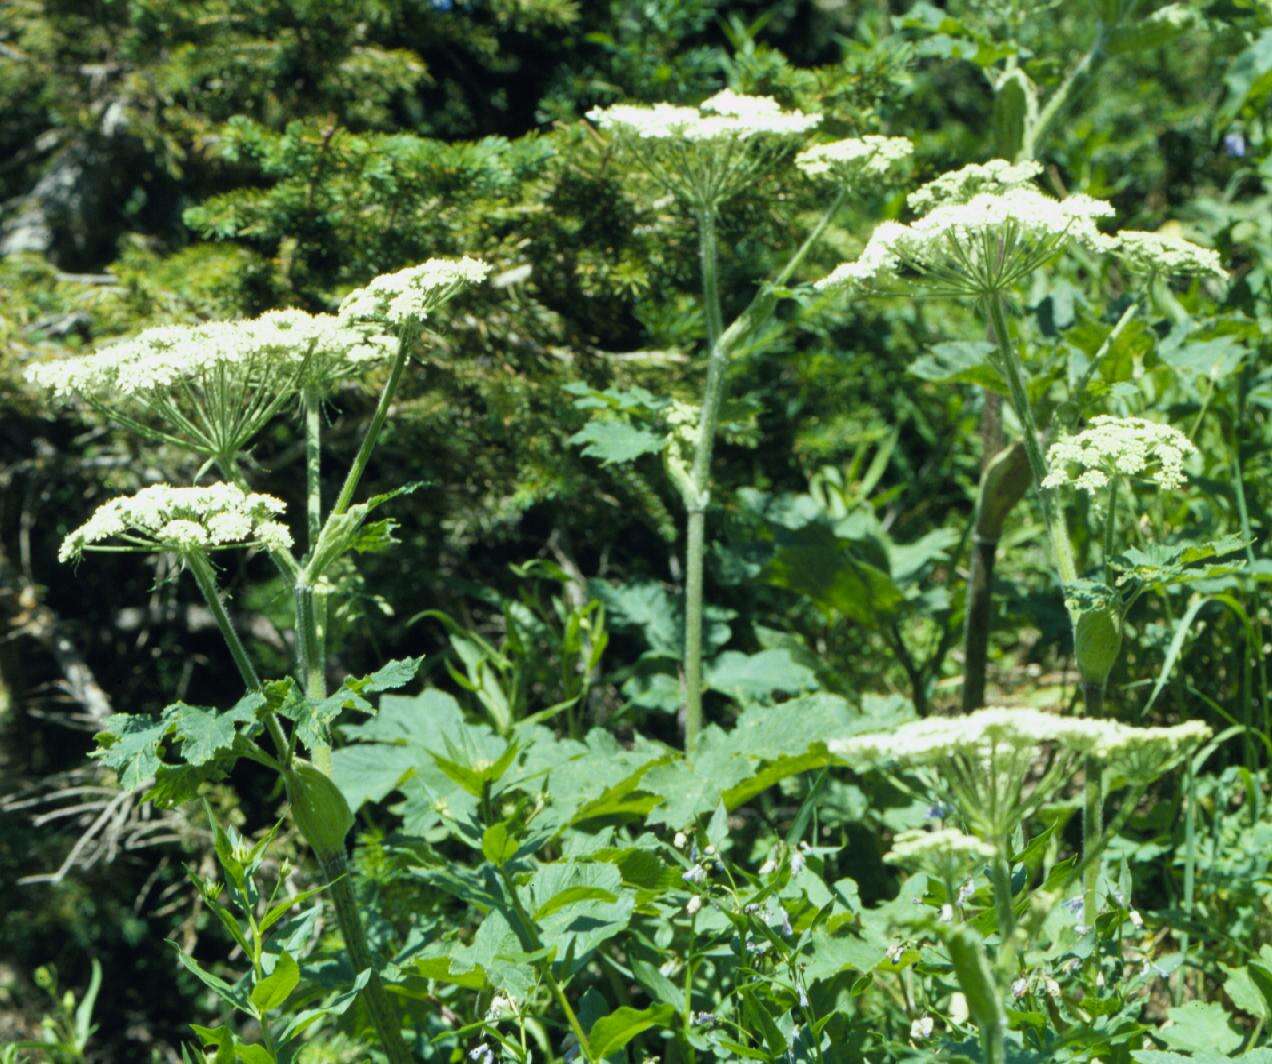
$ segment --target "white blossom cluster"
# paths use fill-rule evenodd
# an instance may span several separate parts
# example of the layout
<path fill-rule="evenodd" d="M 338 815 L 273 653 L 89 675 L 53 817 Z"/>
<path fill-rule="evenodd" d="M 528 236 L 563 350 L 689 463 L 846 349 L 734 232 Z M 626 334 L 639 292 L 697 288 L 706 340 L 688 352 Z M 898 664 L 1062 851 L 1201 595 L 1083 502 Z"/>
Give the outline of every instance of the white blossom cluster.
<path fill-rule="evenodd" d="M 1042 172 L 1042 164 L 1031 160 L 1015 163 L 999 158 L 985 163 L 968 165 L 941 175 L 912 192 L 907 198 L 907 205 L 915 212 L 927 211 L 939 206 L 964 203 L 978 193 L 1001 192 L 1031 184 Z"/>
<path fill-rule="evenodd" d="M 587 115 L 599 128 L 613 135 L 659 185 L 678 199 L 700 209 L 712 209 L 751 184 L 786 158 L 793 139 L 818 125 L 821 115 L 785 110 L 772 98 L 743 95 L 726 89 L 695 107 L 665 104 L 645 105 L 622 104 L 590 111 Z"/>
<path fill-rule="evenodd" d="M 1049 471 L 1042 483 L 1044 488 L 1055 489 L 1069 486 L 1093 494 L 1105 489 L 1113 478 L 1125 477 L 1149 480 L 1164 490 L 1175 490 L 1184 483 L 1183 461 L 1197 450 L 1184 434 L 1171 426 L 1140 417 L 1097 416 L 1079 433 L 1061 438 L 1049 448 L 1047 459 Z"/>
<path fill-rule="evenodd" d="M 1140 274 L 1208 277 L 1218 280 L 1226 280 L 1227 274 L 1217 253 L 1173 234 L 1160 232 L 1124 231 L 1113 237 L 1110 247 L 1128 269 Z"/>
<path fill-rule="evenodd" d="M 85 550 L 179 551 L 206 551 L 234 547 L 263 546 L 271 550 L 286 550 L 293 544 L 290 532 L 278 519 L 285 507 L 282 501 L 272 496 L 246 492 L 232 484 L 216 483 L 199 487 L 175 487 L 165 484 L 151 485 L 130 496 L 117 497 L 101 505 L 85 523 L 68 535 L 61 546 L 58 559 L 64 562 L 80 557 Z"/>
<path fill-rule="evenodd" d="M 985 841 L 953 828 L 944 828 L 933 831 L 908 831 L 898 835 L 885 859 L 889 863 L 903 865 L 921 865 L 935 863 L 949 863 L 970 862 L 993 859 L 995 852 L 994 847 Z"/>
<path fill-rule="evenodd" d="M 466 256 L 460 258 L 432 258 L 420 264 L 377 277 L 365 286 L 355 290 L 344 298 L 337 314 L 342 322 L 377 321 L 397 325 L 425 318 L 466 286 L 483 282 L 490 272 L 489 265 L 478 259 Z"/>
<path fill-rule="evenodd" d="M 1108 203 L 1078 194 L 1059 201 L 1026 184 L 999 191 L 978 192 L 967 201 L 942 204 L 908 225 L 889 222 L 877 227 L 857 261 L 842 264 L 815 285 L 819 288 L 874 286 L 907 270 L 934 288 L 950 294 L 978 296 L 1013 285 L 1071 245 L 1081 245 L 1096 251 L 1106 251 L 1109 240 L 1096 229 L 1095 220 L 1110 216 L 1114 210 Z"/>
<path fill-rule="evenodd" d="M 1069 755 L 1094 756 L 1112 764 L 1133 765 L 1139 770 L 1166 771 L 1176 756 L 1210 734 L 1209 726 L 1195 720 L 1174 727 L 1140 728 L 1114 721 L 1062 716 L 1037 710 L 990 707 L 963 716 L 928 718 L 908 723 L 890 732 L 868 734 L 830 742 L 827 747 L 851 766 L 861 769 L 898 765 L 912 767 L 932 766 L 943 772 L 950 769 L 955 759 L 1007 769 L 1014 763 L 1024 777 L 1031 773 L 1034 759 L 1048 749 Z"/>
<path fill-rule="evenodd" d="M 383 359 L 389 351 L 387 340 L 349 327 L 331 315 L 313 315 L 297 310 L 278 310 L 252 319 L 154 327 L 126 340 L 112 343 L 89 355 L 34 365 L 26 371 L 29 382 L 61 399 L 76 398 L 105 405 L 132 400 L 143 402 L 158 394 L 171 394 L 178 385 L 216 386 L 218 390 L 269 387 L 272 395 L 292 380 L 298 385 L 310 371 L 325 377 Z"/>
<path fill-rule="evenodd" d="M 820 122 L 821 116 L 797 111 L 785 111 L 773 98 L 740 94 L 726 89 L 705 100 L 699 107 L 665 104 L 643 105 L 622 104 L 590 110 L 586 116 L 601 129 L 622 135 L 654 140 L 679 139 L 689 141 L 744 140 L 762 136 L 795 136 L 812 129 Z"/>
<path fill-rule="evenodd" d="M 830 176 L 844 182 L 883 178 L 912 155 L 913 146 L 907 138 L 876 135 L 868 135 L 858 138 L 850 138 L 813 146 L 799 153 L 795 159 L 795 166 L 810 177 Z"/>

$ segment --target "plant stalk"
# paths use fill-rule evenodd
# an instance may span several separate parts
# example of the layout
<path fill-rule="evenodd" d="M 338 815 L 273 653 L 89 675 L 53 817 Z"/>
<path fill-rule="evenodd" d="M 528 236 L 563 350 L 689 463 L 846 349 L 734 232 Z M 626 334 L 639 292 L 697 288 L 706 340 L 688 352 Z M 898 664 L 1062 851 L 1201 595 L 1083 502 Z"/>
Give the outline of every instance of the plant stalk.
<path fill-rule="evenodd" d="M 250 691 L 259 691 L 262 685 L 254 666 L 231 620 L 219 590 L 211 564 L 206 555 L 200 551 L 192 551 L 184 557 L 192 574 L 215 620 L 243 682 Z M 273 713 L 266 713 L 264 722 L 279 756 L 286 764 L 290 759 L 288 741 Z"/>
<path fill-rule="evenodd" d="M 356 974 L 369 969 L 371 974 L 361 996 L 368 1010 L 390 1064 L 410 1064 L 411 1055 L 403 1039 L 397 1010 L 389 997 L 370 951 L 356 897 L 352 885 L 348 862 L 344 852 L 317 855 L 321 870 L 329 885 L 329 892 L 347 952 Z"/>
<path fill-rule="evenodd" d="M 1093 928 L 1098 914 L 1098 886 L 1101 863 L 1094 848 L 1103 845 L 1104 821 L 1103 813 L 1104 793 L 1104 764 L 1097 756 L 1084 757 L 1083 819 L 1083 924 Z M 1105 691 L 1104 684 L 1085 684 L 1084 689 L 1087 717 L 1098 720 L 1103 714 Z"/>

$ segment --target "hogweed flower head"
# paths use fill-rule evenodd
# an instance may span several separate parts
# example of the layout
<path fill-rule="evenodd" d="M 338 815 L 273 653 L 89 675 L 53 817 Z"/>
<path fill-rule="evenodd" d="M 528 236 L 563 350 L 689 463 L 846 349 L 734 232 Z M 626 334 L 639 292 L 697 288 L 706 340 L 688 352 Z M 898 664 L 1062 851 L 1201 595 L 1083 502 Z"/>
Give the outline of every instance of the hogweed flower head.
<path fill-rule="evenodd" d="M 342 322 L 373 321 L 400 327 L 412 321 L 423 320 L 468 286 L 482 282 L 490 273 L 490 266 L 479 259 L 466 256 L 460 258 L 432 258 L 420 264 L 378 276 L 366 285 L 348 294 L 339 307 L 338 316 Z"/>
<path fill-rule="evenodd" d="M 856 770 L 893 769 L 916 774 L 927 781 L 931 791 L 950 799 L 965 826 L 976 836 L 994 843 L 1007 837 L 1013 829 L 1070 783 L 1083 757 L 1094 757 L 1121 768 L 1125 779 L 1142 781 L 1166 771 L 1209 730 L 1196 722 L 1169 729 L 1138 729 L 1112 721 L 1060 716 L 1036 710 L 991 707 L 958 717 L 933 717 L 908 723 L 892 731 L 830 741 L 828 749 Z"/>
<path fill-rule="evenodd" d="M 861 181 L 884 178 L 912 155 L 913 145 L 907 138 L 876 135 L 867 135 L 859 138 L 850 138 L 813 146 L 800 152 L 795 159 L 795 166 L 808 176 L 816 178 L 828 177 L 844 184 L 854 184 Z"/>
<path fill-rule="evenodd" d="M 1016 188 L 1030 186 L 1042 172 L 1042 164 L 1031 160 L 1016 163 L 1001 159 L 995 159 L 984 163 L 968 165 L 941 175 L 912 192 L 907 198 L 907 204 L 914 212 L 924 212 L 939 206 L 964 203 L 977 194 L 990 192 L 999 193 Z"/>
<path fill-rule="evenodd" d="M 245 492 L 234 484 L 216 483 L 199 487 L 175 487 L 165 484 L 151 485 L 130 496 L 117 497 L 101 505 L 84 524 L 67 535 L 59 551 L 59 560 L 65 562 L 79 558 L 86 551 L 172 552 L 180 554 L 259 546 L 272 550 L 288 550 L 292 544 L 291 532 L 278 520 L 285 507 L 282 501 L 272 496 Z"/>
<path fill-rule="evenodd" d="M 1228 275 L 1217 252 L 1170 233 L 1135 231 L 1123 231 L 1112 238 L 1111 249 L 1130 271 L 1149 276 L 1193 276 L 1224 281 Z"/>
<path fill-rule="evenodd" d="M 843 264 L 816 284 L 818 288 L 882 288 L 891 280 L 912 279 L 946 295 L 979 297 L 1011 287 L 1073 244 L 1103 251 L 1110 240 L 1097 230 L 1095 222 L 1114 213 L 1110 204 L 1079 194 L 1058 200 L 1041 192 L 1032 182 L 1041 170 L 1037 163 L 993 160 L 946 173 L 913 192 L 907 202 L 921 216 L 907 225 L 888 221 L 877 228 L 857 260 Z"/>
<path fill-rule="evenodd" d="M 697 209 L 713 209 L 778 162 L 788 152 L 792 139 L 816 127 L 822 116 L 783 109 L 773 98 L 744 95 L 725 89 L 695 107 L 666 104 L 643 105 L 623 104 L 589 110 L 587 117 L 599 128 L 615 137 L 665 189 Z"/>
<path fill-rule="evenodd" d="M 815 285 L 818 289 L 849 288 L 878 288 L 893 280 L 913 280 L 943 295 L 978 298 L 1010 288 L 1073 245 L 1105 251 L 1109 239 L 1099 232 L 1094 222 L 1114 213 L 1109 203 L 1078 194 L 1059 201 L 1026 184 L 978 192 L 965 201 L 944 202 L 907 225 L 890 222 L 877 227 L 857 260 L 842 264 Z"/>
<path fill-rule="evenodd" d="M 899 865 L 922 865 L 934 860 L 943 860 L 950 857 L 967 862 L 992 859 L 995 854 L 994 848 L 982 840 L 951 827 L 932 831 L 919 830 L 904 832 L 897 836 L 890 851 L 885 857 L 886 862 Z"/>
<path fill-rule="evenodd" d="M 333 315 L 313 315 L 297 310 L 278 310 L 251 319 L 156 327 L 103 347 L 89 355 L 30 366 L 27 381 L 61 401 L 79 401 L 144 436 L 173 444 L 210 458 L 226 459 L 240 452 L 279 409 L 305 387 L 324 393 L 339 381 L 384 358 L 389 351 L 388 339 L 342 325 Z"/>
<path fill-rule="evenodd" d="M 1197 449 L 1184 434 L 1171 426 L 1139 417 L 1097 416 L 1079 433 L 1061 438 L 1049 448 L 1047 459 L 1049 471 L 1042 483 L 1044 488 L 1055 489 L 1069 486 L 1092 494 L 1103 491 L 1114 478 L 1132 478 L 1149 481 L 1163 490 L 1177 490 L 1184 482 L 1183 461 Z"/>

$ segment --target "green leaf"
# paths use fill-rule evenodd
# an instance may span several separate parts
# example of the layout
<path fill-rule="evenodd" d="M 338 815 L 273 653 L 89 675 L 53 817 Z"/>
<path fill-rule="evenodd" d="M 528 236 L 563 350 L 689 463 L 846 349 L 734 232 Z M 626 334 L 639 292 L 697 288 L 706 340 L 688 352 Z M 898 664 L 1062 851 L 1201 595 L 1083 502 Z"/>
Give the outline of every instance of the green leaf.
<path fill-rule="evenodd" d="M 300 981 L 300 971 L 296 962 L 288 953 L 283 952 L 278 955 L 273 971 L 254 986 L 251 992 L 250 999 L 260 1012 L 264 1013 L 279 1007 L 286 1001 Z"/>
<path fill-rule="evenodd" d="M 646 1030 L 670 1026 L 677 1014 L 671 1005 L 663 1004 L 640 1010 L 629 1007 L 622 1007 L 595 1022 L 588 1033 L 588 1042 L 594 1058 L 603 1059 L 617 1052 L 633 1039 Z"/>
<path fill-rule="evenodd" d="M 927 353 L 916 358 L 908 368 L 910 373 L 926 381 L 939 384 L 960 383 L 975 385 L 1003 394 L 1008 390 L 1001 374 L 992 364 L 992 357 L 995 351 L 994 345 L 983 341 L 952 341 L 934 344 Z"/>
<path fill-rule="evenodd" d="M 518 839 L 510 822 L 504 821 L 489 826 L 484 830 L 482 838 L 482 852 L 487 860 L 497 866 L 502 866 L 516 854 L 519 847 Z"/>
<path fill-rule="evenodd" d="M 599 460 L 604 464 L 626 463 L 644 455 L 661 451 L 666 444 L 666 437 L 659 433 L 635 427 L 626 422 L 614 419 L 597 419 L 589 422 L 585 427 L 570 438 L 570 442 L 583 448 L 582 454 Z"/>
<path fill-rule="evenodd" d="M 255 723 L 257 711 L 267 702 L 262 692 L 250 692 L 230 709 L 224 711 L 178 703 L 169 706 L 165 711 L 165 717 L 170 720 L 174 737 L 181 742 L 181 756 L 189 765 L 200 766 L 229 751 L 237 738 L 242 725 Z"/>
<path fill-rule="evenodd" d="M 182 951 L 177 943 L 168 940 L 169 944 L 176 950 L 179 962 L 205 986 L 217 996 L 236 1010 L 254 1014 L 254 1009 L 239 990 L 224 980 L 203 968 L 189 955 Z"/>
<path fill-rule="evenodd" d="M 540 921 L 566 907 L 589 901 L 597 901 L 608 904 L 613 904 L 619 902 L 619 897 L 611 891 L 599 887 L 587 886 L 574 886 L 558 893 L 538 908 L 533 915 L 536 921 Z"/>
<path fill-rule="evenodd" d="M 1168 1023 L 1157 1032 L 1158 1036 L 1171 1049 L 1196 1052 L 1231 1053 L 1241 1045 L 1243 1038 L 1231 1025 L 1227 1012 L 1221 1005 L 1213 1002 L 1192 1001 L 1167 1011 Z"/>
<path fill-rule="evenodd" d="M 883 622 L 904 602 L 904 596 L 889 573 L 862 557 L 856 541 L 840 536 L 825 522 L 815 522 L 796 530 L 783 530 L 778 536 L 778 548 L 769 565 L 767 577 L 772 583 L 804 594 L 833 614 L 873 627 Z"/>
<path fill-rule="evenodd" d="M 817 678 L 811 669 L 795 660 L 788 648 L 776 648 L 749 655 L 732 650 L 721 655 L 708 665 L 706 680 L 708 686 L 739 701 L 744 702 L 767 698 L 775 693 L 792 694 L 817 687 Z"/>
<path fill-rule="evenodd" d="M 161 765 L 160 747 L 171 726 L 164 717 L 122 714 L 110 715 L 96 738 L 99 748 L 92 755 L 117 773 L 121 788 L 128 790 L 136 789 L 152 779 Z"/>
<path fill-rule="evenodd" d="M 1256 107 L 1272 92 L 1272 27 L 1264 29 L 1251 45 L 1238 55 L 1230 65 L 1225 76 L 1226 97 L 1215 116 L 1215 126 L 1219 130 L 1237 117 L 1247 106 Z"/>

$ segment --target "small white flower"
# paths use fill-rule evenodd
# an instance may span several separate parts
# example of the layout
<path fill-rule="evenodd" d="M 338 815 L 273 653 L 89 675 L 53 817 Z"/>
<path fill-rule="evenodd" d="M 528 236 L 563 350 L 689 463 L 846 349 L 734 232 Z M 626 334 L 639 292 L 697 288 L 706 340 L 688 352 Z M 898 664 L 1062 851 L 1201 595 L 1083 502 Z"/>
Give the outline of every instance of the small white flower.
<path fill-rule="evenodd" d="M 951 995 L 948 1011 L 948 1017 L 951 1024 L 960 1026 L 968 1021 L 970 1011 L 966 997 L 962 992 L 956 992 Z"/>
<path fill-rule="evenodd" d="M 885 955 L 888 960 L 893 963 L 898 963 L 906 951 L 905 943 L 899 942 L 890 945 L 885 951 Z"/>
<path fill-rule="evenodd" d="M 929 1015 L 925 1015 L 913 1021 L 910 1028 L 910 1037 L 913 1042 L 921 1042 L 926 1040 L 932 1035 L 934 1028 L 934 1019 Z"/>
<path fill-rule="evenodd" d="M 700 895 L 693 895 L 689 900 L 685 907 L 686 914 L 690 916 L 696 915 L 701 909 L 704 901 Z"/>
<path fill-rule="evenodd" d="M 770 875 L 775 871 L 777 866 L 775 860 L 770 857 L 759 868 L 758 873 L 761 877 Z"/>
<path fill-rule="evenodd" d="M 1050 470 L 1042 483 L 1045 488 L 1056 489 L 1069 485 L 1092 494 L 1103 490 L 1114 476 L 1151 482 L 1164 491 L 1176 491 L 1184 482 L 1183 461 L 1197 449 L 1184 434 L 1169 425 L 1138 417 L 1096 416 L 1081 432 L 1060 438 L 1048 450 L 1047 463 Z"/>
<path fill-rule="evenodd" d="M 517 1012 L 515 1000 L 510 996 L 502 993 L 496 995 L 491 1001 L 486 1014 L 486 1021 L 491 1022 L 496 1022 L 510 1016 L 515 1016 Z"/>
<path fill-rule="evenodd" d="M 999 158 L 982 164 L 972 164 L 943 174 L 912 192 L 907 198 L 908 207 L 917 212 L 926 211 L 941 205 L 965 203 L 974 195 L 985 192 L 1002 192 L 1010 189 L 1029 186 L 1042 172 L 1042 165 L 1034 160 L 1015 163 Z"/>
<path fill-rule="evenodd" d="M 682 879 L 686 882 L 693 884 L 702 884 L 707 878 L 707 868 L 703 865 L 699 864 L 694 866 L 682 874 Z"/>
<path fill-rule="evenodd" d="M 1137 929 L 1142 929 L 1144 925 L 1143 919 L 1140 913 L 1133 908 L 1128 911 L 1128 918 L 1133 927 Z"/>
<path fill-rule="evenodd" d="M 1011 993 L 1013 997 L 1018 999 L 1024 996 L 1028 993 L 1029 987 L 1028 979 L 1024 976 L 1020 976 L 1011 983 Z"/>
<path fill-rule="evenodd" d="M 487 1043 L 482 1043 L 468 1052 L 468 1059 L 474 1062 L 474 1064 L 495 1064 L 496 1058 L 495 1053 Z"/>
<path fill-rule="evenodd" d="M 412 320 L 422 320 L 465 287 L 484 281 L 490 271 L 489 265 L 477 259 L 466 256 L 458 259 L 434 258 L 418 265 L 380 276 L 346 296 L 339 307 L 339 318 L 345 322 L 369 320 L 400 325 Z"/>
<path fill-rule="evenodd" d="M 153 552 L 184 552 L 264 545 L 273 549 L 290 548 L 292 536 L 276 519 L 285 505 L 273 496 L 245 492 L 233 484 L 217 483 L 199 487 L 174 487 L 164 484 L 152 485 L 130 496 L 118 497 L 100 505 L 90 518 L 66 537 L 58 554 L 62 562 L 79 558 L 84 551 L 110 547 Z"/>
<path fill-rule="evenodd" d="M 679 850 L 683 850 L 687 844 L 688 840 L 686 833 L 682 831 L 679 831 L 674 834 L 673 843 L 674 847 Z"/>
<path fill-rule="evenodd" d="M 940 922 L 947 923 L 953 922 L 954 916 L 954 906 L 948 902 L 942 905 L 939 916 Z"/>
<path fill-rule="evenodd" d="M 851 138 L 813 146 L 799 153 L 795 160 L 795 165 L 809 177 L 829 176 L 843 182 L 882 178 L 912 155 L 913 147 L 907 138 L 871 135 L 858 138 Z"/>
<path fill-rule="evenodd" d="M 1112 249 L 1126 267 L 1134 272 L 1150 275 L 1196 276 L 1222 280 L 1228 278 L 1218 253 L 1168 232 L 1122 231 L 1113 239 Z"/>
<path fill-rule="evenodd" d="M 968 878 L 960 887 L 957 894 L 957 901 L 959 905 L 965 905 L 975 892 L 975 884 L 973 878 Z"/>
<path fill-rule="evenodd" d="M 792 874 L 798 874 L 804 867 L 806 863 L 806 858 L 804 852 L 796 848 L 790 855 L 789 864 Z"/>
<path fill-rule="evenodd" d="M 1061 996 L 1061 988 L 1059 982 L 1048 974 L 1042 977 L 1043 990 L 1049 997 L 1058 998 Z"/>

